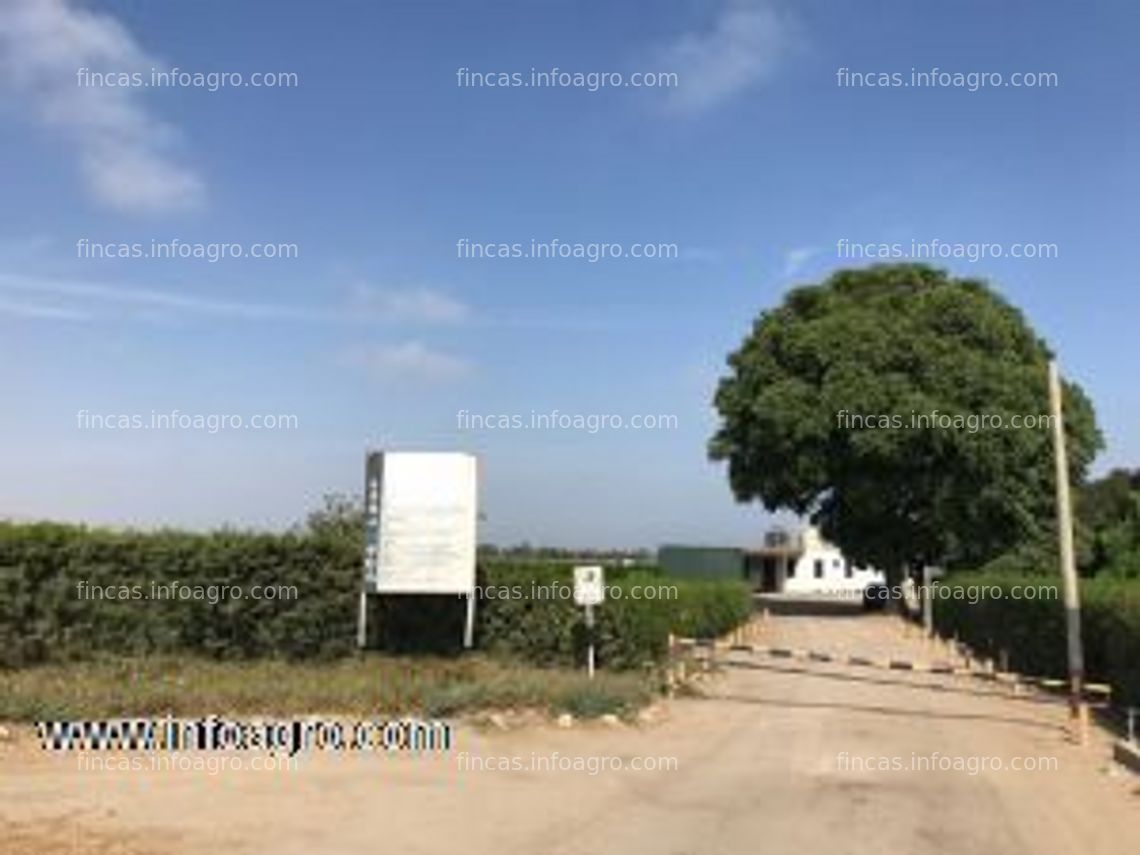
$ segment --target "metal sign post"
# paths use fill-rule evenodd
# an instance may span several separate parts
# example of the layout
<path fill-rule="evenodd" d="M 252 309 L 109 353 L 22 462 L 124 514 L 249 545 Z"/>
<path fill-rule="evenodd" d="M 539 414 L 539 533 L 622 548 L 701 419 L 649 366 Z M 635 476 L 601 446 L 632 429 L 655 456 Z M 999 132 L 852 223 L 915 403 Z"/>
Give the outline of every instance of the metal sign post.
<path fill-rule="evenodd" d="M 594 678 L 595 666 L 594 622 L 594 614 L 592 605 L 588 604 L 585 607 L 585 623 L 587 628 L 588 636 L 587 666 L 588 678 L 592 680 Z"/>
<path fill-rule="evenodd" d="M 602 566 L 580 566 L 574 568 L 574 597 L 577 604 L 583 606 L 585 611 L 585 624 L 588 636 L 587 665 L 589 679 L 593 679 L 595 670 L 595 623 L 594 606 L 602 604 L 604 600 L 604 572 Z"/>

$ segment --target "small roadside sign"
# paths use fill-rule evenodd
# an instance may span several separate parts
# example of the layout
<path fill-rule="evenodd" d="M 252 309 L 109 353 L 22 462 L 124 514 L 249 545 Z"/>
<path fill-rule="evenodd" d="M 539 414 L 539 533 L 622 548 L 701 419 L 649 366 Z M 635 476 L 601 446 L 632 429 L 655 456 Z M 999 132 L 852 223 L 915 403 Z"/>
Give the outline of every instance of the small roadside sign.
<path fill-rule="evenodd" d="M 588 678 L 593 679 L 595 667 L 594 618 L 593 608 L 604 603 L 604 572 L 602 566 L 576 566 L 574 570 L 574 597 L 576 604 L 585 607 L 585 624 L 589 635 L 587 657 Z"/>
<path fill-rule="evenodd" d="M 576 604 L 582 606 L 593 606 L 602 604 L 604 600 L 604 572 L 602 566 L 579 566 L 574 568 L 574 596 Z"/>

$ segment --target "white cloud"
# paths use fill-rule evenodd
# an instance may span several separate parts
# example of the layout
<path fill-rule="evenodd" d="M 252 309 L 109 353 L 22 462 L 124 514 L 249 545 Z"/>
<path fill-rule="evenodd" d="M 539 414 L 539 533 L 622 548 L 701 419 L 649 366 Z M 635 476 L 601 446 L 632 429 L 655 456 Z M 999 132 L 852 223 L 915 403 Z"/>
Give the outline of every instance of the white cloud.
<path fill-rule="evenodd" d="M 408 290 L 381 290 L 365 283 L 356 283 L 353 290 L 353 305 L 361 312 L 379 319 L 423 323 L 457 323 L 467 320 L 471 314 L 468 306 L 446 295 L 422 287 Z"/>
<path fill-rule="evenodd" d="M 678 76 L 678 87 L 667 90 L 666 103 L 671 110 L 683 113 L 697 113 L 716 106 L 750 87 L 768 78 L 797 42 L 797 31 L 790 19 L 763 0 L 728 0 L 709 29 L 683 35 L 663 52 L 659 61 L 663 71 L 675 71 Z"/>
<path fill-rule="evenodd" d="M 821 250 L 816 247 L 798 247 L 787 250 L 784 255 L 784 266 L 783 275 L 786 277 L 795 276 L 801 271 L 810 260 L 819 254 Z"/>
<path fill-rule="evenodd" d="M 111 16 L 75 7 L 67 0 L 0 0 L 0 82 L 28 102 L 44 125 L 60 133 L 76 148 L 81 172 L 91 192 L 102 204 L 128 212 L 159 212 L 197 206 L 203 201 L 205 187 L 197 174 L 174 159 L 172 150 L 177 142 L 176 131 L 150 114 L 142 102 L 141 89 L 80 85 L 80 68 L 95 72 L 140 72 L 148 76 L 151 68 L 163 65 L 145 53 L 123 26 Z"/>
<path fill-rule="evenodd" d="M 28 303 L 0 300 L 0 315 L 7 315 L 25 318 L 77 321 L 85 320 L 89 317 L 85 313 L 71 309 Z"/>
<path fill-rule="evenodd" d="M 393 323 L 450 324 L 464 320 L 472 314 L 466 305 L 444 295 L 425 289 L 406 291 L 367 291 L 368 300 L 363 303 L 359 286 L 347 307 L 313 306 L 235 301 L 186 295 L 145 288 L 130 288 L 93 282 L 0 273 L 0 291 L 5 290 L 67 298 L 72 303 L 83 305 L 95 304 L 161 311 L 176 314 L 206 315 L 251 320 L 276 320 L 347 324 L 368 321 Z"/>
<path fill-rule="evenodd" d="M 82 281 L 71 281 L 0 273 L 0 290 L 4 289 L 65 297 L 81 303 L 99 303 L 254 319 L 297 319 L 301 320 L 331 318 L 331 313 L 323 313 L 309 308 L 259 303 L 248 303 L 187 296 L 148 289 L 126 288 Z"/>
<path fill-rule="evenodd" d="M 468 376 L 474 367 L 464 359 L 429 347 L 419 342 L 411 341 L 399 344 L 361 347 L 348 353 L 346 362 L 367 372 L 375 379 L 386 381 L 421 381 L 438 382 L 455 380 Z"/>

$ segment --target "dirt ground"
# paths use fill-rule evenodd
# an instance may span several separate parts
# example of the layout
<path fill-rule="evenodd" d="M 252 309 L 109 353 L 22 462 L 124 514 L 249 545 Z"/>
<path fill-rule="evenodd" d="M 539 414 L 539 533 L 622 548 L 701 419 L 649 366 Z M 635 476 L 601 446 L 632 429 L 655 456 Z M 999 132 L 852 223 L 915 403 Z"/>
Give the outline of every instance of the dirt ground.
<path fill-rule="evenodd" d="M 452 752 L 424 756 L 311 753 L 293 770 L 80 770 L 76 755 L 44 753 L 29 727 L 9 726 L 15 739 L 0 744 L 0 851 L 7 853 L 455 853 L 508 855 L 542 853 L 892 853 L 1004 853 L 1130 853 L 1140 852 L 1140 780 L 1113 767 L 1103 733 L 1083 750 L 1065 740 L 1065 708 L 1040 696 L 1013 696 L 1004 688 L 965 678 L 766 658 L 740 652 L 723 674 L 700 683 L 708 698 L 675 699 L 662 706 L 660 720 L 637 726 L 598 723 L 564 728 L 549 724 L 503 730 L 460 726 Z M 823 616 L 774 616 L 763 625 L 764 642 L 878 656 L 937 659 L 941 654 L 924 641 L 904 636 L 893 618 L 852 614 Z M 625 768 L 598 770 L 602 758 L 619 758 Z"/>

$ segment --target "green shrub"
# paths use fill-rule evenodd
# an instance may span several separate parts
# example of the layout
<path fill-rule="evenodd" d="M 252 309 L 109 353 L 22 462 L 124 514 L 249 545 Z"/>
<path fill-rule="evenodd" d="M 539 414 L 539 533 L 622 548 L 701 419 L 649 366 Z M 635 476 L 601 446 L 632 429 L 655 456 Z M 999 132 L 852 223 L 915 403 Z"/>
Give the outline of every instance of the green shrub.
<path fill-rule="evenodd" d="M 1005 650 L 1012 669 L 1035 676 L 1061 677 L 1067 674 L 1066 626 L 1059 579 L 1047 580 L 1042 574 L 1020 575 L 963 572 L 954 575 L 938 586 L 952 589 L 934 599 L 935 626 L 944 637 L 953 635 L 988 656 L 997 657 Z M 1140 580 L 1099 576 L 1080 580 L 1082 607 L 1082 633 L 1087 679 L 1110 683 L 1114 689 L 1114 701 L 1127 705 L 1140 705 Z M 1036 586 L 1056 583 L 1057 596 L 1037 599 L 1013 598 L 1008 594 L 1014 585 Z M 970 597 L 965 594 L 972 585 L 978 592 L 982 586 L 1000 588 L 1003 596 Z"/>
<path fill-rule="evenodd" d="M 261 534 L 226 531 L 211 533 L 112 531 L 46 523 L 26 525 L 0 522 L 0 664 L 18 665 L 87 655 L 95 650 L 135 656 L 187 650 L 221 659 L 270 655 L 296 658 L 345 654 L 353 648 L 359 575 L 358 562 L 347 554 L 342 543 L 311 534 Z M 242 599 L 203 600 L 153 597 L 151 588 L 172 585 L 241 587 Z M 253 585 L 284 586 L 291 594 L 282 599 L 253 599 L 248 595 Z M 81 597 L 78 585 L 83 583 L 98 589 L 115 588 L 116 599 Z"/>
<path fill-rule="evenodd" d="M 343 657 L 354 651 L 362 550 L 355 528 L 336 517 L 301 531 L 277 534 L 224 531 L 212 533 L 113 531 L 65 525 L 0 523 L 0 665 L 15 666 L 88 657 L 97 652 L 132 657 L 188 653 L 215 659 L 283 658 L 304 659 Z M 609 599 L 597 609 L 596 644 L 599 665 L 613 669 L 634 669 L 665 655 L 668 632 L 705 637 L 722 635 L 747 619 L 752 603 L 745 583 L 671 580 L 649 567 L 608 568 Z M 476 645 L 492 653 L 541 665 L 582 664 L 588 639 L 580 609 L 569 595 L 573 572 L 566 564 L 494 564 L 478 569 L 477 583 L 485 594 L 477 601 Z M 466 603 L 459 597 L 396 596 L 370 599 L 371 644 L 391 652 L 453 654 L 460 651 Z M 236 586 L 246 593 L 212 603 L 206 600 L 149 598 L 150 585 Z M 78 584 L 138 590 L 138 599 L 80 598 Z M 253 585 L 286 587 L 290 597 L 257 600 L 248 595 Z M 559 585 L 555 595 L 535 598 L 541 587 Z M 663 593 L 658 599 L 633 596 L 648 588 Z M 508 598 L 486 595 L 507 589 Z"/>
<path fill-rule="evenodd" d="M 704 637 L 721 636 L 747 620 L 752 608 L 751 593 L 744 582 L 671 580 L 644 568 L 619 568 L 606 571 L 607 600 L 596 609 L 596 654 L 600 665 L 617 669 L 635 668 L 665 656 L 668 633 Z M 480 600 L 477 612 L 477 643 L 486 650 L 514 655 L 539 664 L 567 664 L 584 661 L 588 639 L 582 611 L 568 595 L 572 584 L 572 570 L 564 565 L 497 565 L 481 570 L 479 586 L 485 592 L 522 591 L 529 596 Z M 552 588 L 561 593 L 543 599 L 536 595 Z M 656 595 L 647 599 L 647 589 Z"/>

